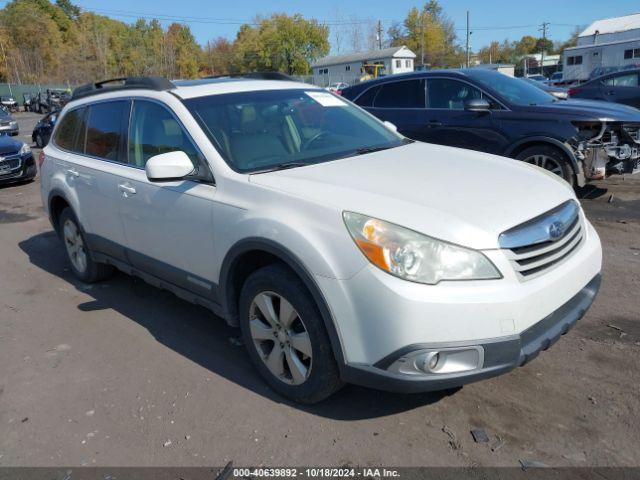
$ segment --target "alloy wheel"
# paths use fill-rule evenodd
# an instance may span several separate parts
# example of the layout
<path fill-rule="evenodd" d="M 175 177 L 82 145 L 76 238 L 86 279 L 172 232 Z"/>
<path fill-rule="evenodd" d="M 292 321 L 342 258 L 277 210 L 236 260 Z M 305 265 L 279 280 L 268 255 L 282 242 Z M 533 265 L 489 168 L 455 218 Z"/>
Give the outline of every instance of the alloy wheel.
<path fill-rule="evenodd" d="M 563 178 L 563 170 L 561 164 L 557 160 L 550 156 L 542 154 L 536 154 L 538 155 L 533 155 L 524 159 L 526 163 L 532 164 L 545 169 Z"/>
<path fill-rule="evenodd" d="M 249 308 L 249 322 L 250 334 L 257 352 L 267 368 L 274 376 L 284 383 L 292 385 L 300 385 L 308 379 L 312 368 L 312 348 L 309 334 L 299 314 L 287 299 L 274 292 L 266 291 L 255 296 Z"/>
<path fill-rule="evenodd" d="M 84 273 L 87 268 L 87 255 L 83 240 L 79 229 L 73 221 L 67 220 L 63 227 L 63 234 L 65 246 L 70 260 L 76 270 L 81 273 Z"/>

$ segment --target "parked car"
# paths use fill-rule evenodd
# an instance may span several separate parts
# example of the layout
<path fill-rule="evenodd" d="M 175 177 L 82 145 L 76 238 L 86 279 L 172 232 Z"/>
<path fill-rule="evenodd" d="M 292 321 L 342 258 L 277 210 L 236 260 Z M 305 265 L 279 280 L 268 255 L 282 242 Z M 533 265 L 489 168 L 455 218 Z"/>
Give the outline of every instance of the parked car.
<path fill-rule="evenodd" d="M 361 106 L 381 119 L 395 124 L 403 135 L 421 141 L 465 148 L 506 156 L 540 166 L 560 176 L 572 185 L 583 186 L 588 179 L 602 178 L 606 175 L 637 172 L 640 167 L 640 111 L 629 107 L 594 101 L 559 100 L 530 84 L 494 71 L 475 69 L 462 70 L 446 70 L 403 74 L 356 85 L 343 91 L 343 96 Z"/>
<path fill-rule="evenodd" d="M 32 133 L 32 140 L 36 145 L 37 147 L 42 148 L 48 143 L 60 111 L 56 110 L 43 118 L 36 124 Z"/>
<path fill-rule="evenodd" d="M 33 179 L 37 173 L 37 169 L 30 147 L 23 142 L 11 138 L 10 136 L 2 135 L 0 138 L 0 185 L 15 182 L 27 181 Z"/>
<path fill-rule="evenodd" d="M 15 136 L 19 134 L 19 127 L 18 123 L 7 108 L 3 106 L 0 109 L 0 136 L 8 135 Z"/>
<path fill-rule="evenodd" d="M 535 74 L 531 75 L 527 75 L 526 78 L 539 82 L 541 82 L 543 83 L 548 81 L 548 78 L 543 75 L 539 74 Z"/>
<path fill-rule="evenodd" d="M 120 85 L 105 82 L 78 88 L 62 113 L 41 159 L 41 190 L 44 207 L 63 243 L 73 272 L 83 283 L 106 279 L 115 267 L 208 308 L 240 328 L 250 358 L 270 387 L 285 396 L 304 403 L 320 401 L 348 382 L 384 389 L 411 392 L 443 389 L 498 375 L 525 363 L 559 339 L 587 310 L 599 289 L 602 252 L 598 237 L 568 184 L 540 168 L 481 153 L 411 141 L 351 103 L 320 88 L 286 79 L 265 81 L 257 73 L 250 76 L 174 82 L 158 78 L 133 78 Z"/>
<path fill-rule="evenodd" d="M 341 95 L 342 91 L 350 86 L 346 83 L 342 82 L 335 82 L 337 83 L 333 83 L 326 89 L 328 90 L 339 95 Z"/>
<path fill-rule="evenodd" d="M 70 99 L 69 91 L 62 89 L 48 89 L 44 92 L 37 93 L 36 108 L 37 113 L 50 113 L 55 110 L 60 110 Z"/>
<path fill-rule="evenodd" d="M 33 95 L 30 93 L 23 93 L 23 106 L 24 112 L 28 112 L 31 111 L 31 106 L 33 99 Z"/>
<path fill-rule="evenodd" d="M 0 103 L 11 112 L 14 112 L 18 111 L 18 105 L 14 97 L 9 95 L 3 95 L 5 96 L 0 96 Z"/>
<path fill-rule="evenodd" d="M 563 72 L 559 71 L 561 72 L 556 72 L 551 75 L 549 79 L 548 84 L 552 86 L 560 84 L 564 83 L 563 82 Z"/>
<path fill-rule="evenodd" d="M 633 70 L 625 70 L 605 75 L 569 89 L 569 95 L 573 98 L 600 100 L 628 105 L 636 108 L 640 108 L 640 69 Z"/>
<path fill-rule="evenodd" d="M 568 99 L 568 93 L 567 89 L 559 87 L 552 86 L 542 82 L 530 79 L 525 77 L 521 79 L 536 87 L 559 99 Z"/>

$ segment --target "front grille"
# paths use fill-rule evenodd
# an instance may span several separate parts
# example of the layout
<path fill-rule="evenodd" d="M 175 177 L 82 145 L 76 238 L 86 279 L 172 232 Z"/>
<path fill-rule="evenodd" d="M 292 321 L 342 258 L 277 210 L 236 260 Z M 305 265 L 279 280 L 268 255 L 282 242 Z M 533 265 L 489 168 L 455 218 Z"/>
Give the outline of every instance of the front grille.
<path fill-rule="evenodd" d="M 5 158 L 0 157 L 0 175 L 11 173 L 16 169 L 20 168 L 21 164 L 21 158 L 17 155 L 12 155 L 14 156 L 4 157 Z"/>
<path fill-rule="evenodd" d="M 527 280 L 542 274 L 567 259 L 580 248 L 584 239 L 584 230 L 577 203 L 571 200 L 531 220 L 509 230 L 500 235 L 500 244 L 516 273 L 523 280 Z"/>
<path fill-rule="evenodd" d="M 10 122 L 8 121 L 0 121 L 0 126 L 10 126 Z"/>

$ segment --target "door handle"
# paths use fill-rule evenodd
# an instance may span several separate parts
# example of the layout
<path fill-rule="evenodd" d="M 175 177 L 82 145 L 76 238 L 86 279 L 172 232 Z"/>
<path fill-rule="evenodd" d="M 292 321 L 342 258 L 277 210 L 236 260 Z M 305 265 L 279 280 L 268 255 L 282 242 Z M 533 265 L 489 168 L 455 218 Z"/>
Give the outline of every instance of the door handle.
<path fill-rule="evenodd" d="M 613 90 L 608 90 L 610 91 L 606 91 L 605 94 L 608 95 L 614 95 L 615 93 L 615 91 Z"/>
<path fill-rule="evenodd" d="M 67 169 L 67 174 L 69 174 L 71 176 L 76 178 L 79 177 L 80 174 L 79 173 L 77 170 L 70 168 L 72 169 Z"/>
<path fill-rule="evenodd" d="M 128 197 L 130 195 L 135 195 L 137 190 L 133 187 L 129 185 L 125 184 L 119 184 L 118 187 L 119 191 L 123 194 L 124 197 Z"/>
<path fill-rule="evenodd" d="M 427 124 L 428 127 L 438 127 L 443 125 L 442 122 L 434 120 L 429 120 Z"/>

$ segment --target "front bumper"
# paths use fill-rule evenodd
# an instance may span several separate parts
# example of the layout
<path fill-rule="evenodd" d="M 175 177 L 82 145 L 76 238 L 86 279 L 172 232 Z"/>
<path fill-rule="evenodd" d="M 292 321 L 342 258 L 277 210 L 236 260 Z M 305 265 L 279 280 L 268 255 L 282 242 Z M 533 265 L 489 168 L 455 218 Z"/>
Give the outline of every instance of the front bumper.
<path fill-rule="evenodd" d="M 19 134 L 19 127 L 18 125 L 14 126 L 7 125 L 5 126 L 0 126 L 0 135 L 8 135 L 15 136 Z"/>
<path fill-rule="evenodd" d="M 0 184 L 2 184 L 25 181 L 32 179 L 37 175 L 37 167 L 33 155 L 31 154 L 14 159 L 13 158 L 9 158 L 0 162 Z M 17 167 L 13 163 L 9 165 L 9 161 L 17 160 Z"/>
<path fill-rule="evenodd" d="M 506 337 L 475 342 L 449 344 L 438 344 L 437 349 L 469 347 L 481 347 L 483 354 L 483 362 L 481 367 L 474 370 L 454 374 L 409 375 L 394 373 L 387 370 L 389 366 L 418 350 L 433 349 L 435 345 L 416 344 L 405 347 L 387 356 L 372 366 L 360 365 L 345 365 L 342 378 L 347 382 L 378 389 L 399 392 L 421 392 L 441 390 L 455 387 L 500 375 L 525 364 L 552 345 L 581 319 L 593 302 L 601 285 L 601 275 L 597 274 L 591 281 L 566 303 L 549 315 L 519 334 Z"/>

